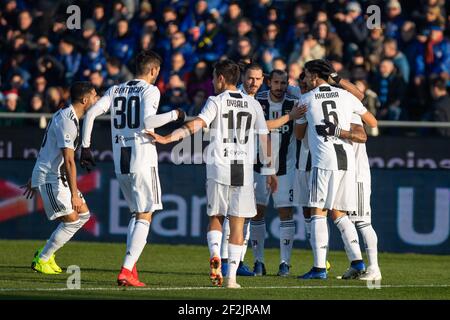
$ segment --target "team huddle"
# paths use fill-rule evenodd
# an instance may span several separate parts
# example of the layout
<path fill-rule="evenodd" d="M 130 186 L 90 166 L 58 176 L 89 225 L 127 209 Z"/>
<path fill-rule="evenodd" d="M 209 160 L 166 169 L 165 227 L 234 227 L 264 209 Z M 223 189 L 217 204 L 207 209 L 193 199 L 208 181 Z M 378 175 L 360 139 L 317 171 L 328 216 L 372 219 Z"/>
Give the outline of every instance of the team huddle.
<path fill-rule="evenodd" d="M 298 279 L 327 279 L 329 264 L 327 260 L 329 234 L 327 220 L 328 213 L 341 233 L 350 266 L 341 279 L 380 280 L 381 275 L 377 259 L 377 236 L 371 225 L 370 192 L 370 170 L 365 144 L 367 138 L 363 124 L 376 128 L 377 122 L 362 104 L 363 95 L 349 82 L 339 78 L 327 60 L 308 61 L 299 80 L 300 87 L 289 86 L 286 72 L 274 69 L 268 77 L 268 91 L 260 91 L 264 78 L 262 68 L 256 64 L 247 65 L 242 74 L 238 65 L 230 60 L 217 61 L 213 73 L 214 96 L 210 96 L 198 116 L 166 136 L 157 135 L 153 130 L 170 122 L 184 122 L 184 113 L 180 109 L 157 115 L 160 97 L 159 90 L 154 86 L 163 60 L 154 52 L 143 52 L 136 57 L 136 79 L 110 87 L 99 100 L 91 83 L 77 82 L 71 86 L 71 104 L 57 112 L 49 123 L 31 179 L 26 186 L 25 195 L 31 198 L 37 189 L 42 198 L 48 219 L 61 221 L 43 248 L 38 249 L 32 262 L 32 270 L 46 274 L 62 273 L 55 260 L 55 253 L 89 220 L 89 210 L 76 184 L 75 152 L 79 141 L 79 119 L 85 114 L 80 164 L 89 171 L 95 164 L 90 148 L 94 119 L 110 110 L 115 174 L 131 213 L 128 227 L 126 253 L 117 280 L 119 286 L 146 286 L 139 279 L 136 265 L 145 246 L 153 212 L 162 208 L 156 143 L 166 144 L 179 141 L 202 129 L 209 128 L 210 142 L 206 161 L 207 179 L 206 184 L 208 224 L 207 240 L 210 256 L 210 279 L 214 285 L 238 289 L 237 276 L 262 276 L 266 274 L 264 258 L 264 242 L 266 235 L 265 212 L 271 196 L 279 215 L 280 257 L 278 276 L 290 275 L 291 257 L 296 227 L 293 215 L 296 207 L 302 208 L 307 234 L 314 256 L 313 267 Z M 253 270 L 243 263 L 249 242 L 253 250 L 254 262 Z M 361 232 L 366 248 L 369 264 L 367 269 L 363 261 L 357 230 Z"/>

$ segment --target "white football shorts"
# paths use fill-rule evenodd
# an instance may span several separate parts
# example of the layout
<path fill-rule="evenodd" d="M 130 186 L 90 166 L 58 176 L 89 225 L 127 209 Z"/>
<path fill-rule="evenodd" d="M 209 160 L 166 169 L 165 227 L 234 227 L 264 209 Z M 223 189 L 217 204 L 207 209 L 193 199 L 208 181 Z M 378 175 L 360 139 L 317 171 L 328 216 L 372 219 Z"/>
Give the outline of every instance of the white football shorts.
<path fill-rule="evenodd" d="M 308 207 L 326 209 L 334 209 L 342 211 L 355 211 L 357 206 L 356 202 L 355 185 L 355 171 L 346 170 L 328 170 L 315 167 L 311 170 L 309 182 L 309 188 Z"/>
<path fill-rule="evenodd" d="M 360 181 L 356 182 L 357 200 L 357 210 L 348 213 L 351 221 L 356 222 L 362 222 L 371 223 L 371 207 L 370 203 L 371 193 L 371 184 L 370 179 L 368 180 Z"/>
<path fill-rule="evenodd" d="M 295 176 L 291 173 L 284 175 L 278 177 L 278 189 L 275 193 L 271 193 L 271 192 L 267 185 L 267 176 L 265 176 L 255 172 L 254 177 L 256 184 L 255 192 L 256 196 L 256 203 L 259 205 L 268 206 L 270 199 L 271 195 L 274 203 L 274 208 L 293 207 L 294 205 L 294 182 Z"/>
<path fill-rule="evenodd" d="M 65 185 L 60 178 L 58 182 L 52 183 L 48 183 L 37 186 L 43 202 L 44 209 L 49 220 L 54 220 L 60 217 L 68 215 L 74 212 L 72 205 L 71 199 L 72 197 L 70 189 L 67 183 Z M 82 194 L 78 191 L 79 196 L 83 201 L 83 203 L 86 203 L 84 198 Z"/>
<path fill-rule="evenodd" d="M 161 192 L 160 182 L 158 174 L 158 167 L 150 167 L 149 170 L 137 173 L 117 174 L 117 179 L 122 192 L 131 212 L 134 213 L 143 213 L 152 212 L 162 209 Z"/>
<path fill-rule="evenodd" d="M 238 217 L 251 218 L 256 215 L 256 208 L 254 192 L 254 185 L 240 186 L 230 186 L 219 183 L 212 179 L 208 179 L 206 183 L 207 197 L 207 212 L 208 216 L 222 215 L 225 216 L 229 215 Z"/>
<path fill-rule="evenodd" d="M 308 206 L 309 194 L 309 186 L 310 172 L 312 171 L 306 171 L 296 170 L 294 184 L 294 202 L 296 206 L 301 207 L 306 207 Z"/>

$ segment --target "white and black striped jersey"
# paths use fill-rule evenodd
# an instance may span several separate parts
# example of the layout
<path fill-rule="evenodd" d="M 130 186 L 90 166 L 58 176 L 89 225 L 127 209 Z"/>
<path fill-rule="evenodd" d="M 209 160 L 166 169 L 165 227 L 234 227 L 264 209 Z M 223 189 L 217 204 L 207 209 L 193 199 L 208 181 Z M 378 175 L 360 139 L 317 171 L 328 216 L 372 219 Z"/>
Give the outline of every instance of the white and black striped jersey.
<path fill-rule="evenodd" d="M 158 158 L 156 148 L 150 137 L 143 132 L 145 128 L 144 123 L 144 119 L 157 113 L 160 97 L 159 89 L 143 80 L 139 79 L 134 79 L 112 87 L 108 89 L 102 98 L 89 111 L 88 113 L 101 114 L 111 110 L 111 129 L 115 171 L 116 173 L 121 174 L 136 173 L 158 165 Z M 92 130 L 92 123 L 83 126 L 83 147 L 90 147 L 90 138 Z"/>
<path fill-rule="evenodd" d="M 273 129 L 271 134 L 272 150 L 275 160 L 275 168 L 277 168 L 277 175 L 279 176 L 284 175 L 295 168 L 297 142 L 293 132 L 293 121 L 290 121 L 278 129 Z M 264 91 L 257 94 L 256 97 L 262 108 L 266 120 L 276 119 L 286 114 L 290 113 L 293 107 L 297 105 L 299 100 L 296 97 L 286 94 L 281 102 L 275 102 L 270 99 L 270 91 Z M 258 162 L 253 169 L 257 172 L 260 172 L 262 165 Z"/>
<path fill-rule="evenodd" d="M 370 181 L 371 174 L 370 171 L 370 165 L 365 143 L 353 143 L 353 147 L 355 155 L 356 178 L 358 182 L 366 182 Z M 363 126 L 362 120 L 359 115 L 354 114 L 352 118 L 352 123 L 357 124 Z"/>
<path fill-rule="evenodd" d="M 48 183 L 53 183 L 57 182 L 58 178 L 61 174 L 61 168 L 64 162 L 62 151 L 63 148 L 69 148 L 75 150 L 77 149 L 79 138 L 79 120 L 72 105 L 69 105 L 64 108 L 57 111 L 52 117 L 47 126 L 38 157 L 33 170 L 31 182 L 33 188 Z"/>
<path fill-rule="evenodd" d="M 233 91 L 228 90 L 216 96 L 209 97 L 199 116 L 210 128 L 210 143 L 207 149 L 207 177 L 222 184 L 234 186 L 253 185 L 253 166 L 255 158 L 256 144 L 255 138 L 260 134 L 269 134 L 263 112 L 258 102 L 254 98 L 239 91 Z"/>
<path fill-rule="evenodd" d="M 325 119 L 334 123 L 344 130 L 349 131 L 351 125 L 352 117 L 354 113 L 361 115 L 368 111 L 357 98 L 347 91 L 325 84 L 323 84 L 312 90 L 303 96 L 303 102 L 307 104 L 308 108 L 306 115 L 308 138 L 308 144 L 310 149 L 312 160 L 312 167 L 315 167 L 328 170 L 355 170 L 355 158 L 352 143 L 347 140 L 330 136 L 326 138 L 317 134 L 316 125 L 324 125 Z"/>

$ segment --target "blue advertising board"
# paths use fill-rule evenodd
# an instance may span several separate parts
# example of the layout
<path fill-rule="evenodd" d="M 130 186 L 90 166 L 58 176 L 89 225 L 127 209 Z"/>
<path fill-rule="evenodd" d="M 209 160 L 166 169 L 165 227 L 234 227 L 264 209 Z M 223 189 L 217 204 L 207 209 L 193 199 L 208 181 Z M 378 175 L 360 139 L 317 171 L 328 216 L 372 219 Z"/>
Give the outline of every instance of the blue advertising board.
<path fill-rule="evenodd" d="M 373 225 L 378 234 L 380 251 L 450 254 L 450 170 L 438 170 L 396 169 L 398 170 L 372 169 L 372 197 Z M 206 228 L 207 224 L 205 186 L 205 167 L 201 165 L 176 165 L 167 163 L 160 165 L 159 170 L 162 187 L 164 209 L 154 214 L 149 241 L 155 243 L 188 244 L 206 244 Z M 22 195 L 22 190 L 18 187 L 28 180 L 34 164 L 32 160 L 0 160 L 0 239 L 47 239 L 55 227 L 57 222 L 49 222 L 43 212 L 40 199 L 27 200 Z M 79 170 L 78 184 L 86 199 L 92 213 L 92 220 L 76 235 L 75 240 L 106 241 L 125 241 L 127 226 L 130 214 L 115 177 L 112 162 L 98 163 L 96 170 L 88 174 Z M 278 247 L 278 220 L 276 211 L 270 209 L 266 218 L 268 237 L 266 241 L 267 247 Z M 300 208 L 294 217 L 297 223 L 294 247 L 301 248 L 309 248 L 305 236 L 303 219 Z M 330 249 L 335 250 L 343 249 L 342 242 L 337 228 L 331 226 Z"/>

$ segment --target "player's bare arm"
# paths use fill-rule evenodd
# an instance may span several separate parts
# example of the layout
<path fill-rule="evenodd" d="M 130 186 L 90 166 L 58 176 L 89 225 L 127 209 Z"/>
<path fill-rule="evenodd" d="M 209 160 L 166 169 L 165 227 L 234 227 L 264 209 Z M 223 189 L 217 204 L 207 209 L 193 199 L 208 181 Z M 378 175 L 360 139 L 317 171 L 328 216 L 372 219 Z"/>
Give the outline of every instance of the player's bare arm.
<path fill-rule="evenodd" d="M 332 122 L 328 121 L 329 120 L 324 120 L 325 125 L 316 125 L 316 130 L 318 134 L 325 137 L 330 136 L 337 137 L 343 139 L 347 139 L 353 142 L 361 143 L 365 143 L 367 140 L 367 136 L 365 131 L 363 127 L 359 125 L 352 124 L 350 130 L 348 131 L 340 128 Z"/>
<path fill-rule="evenodd" d="M 76 177 L 76 172 L 75 153 L 73 149 L 67 148 L 63 148 L 62 151 L 64 162 L 64 164 L 67 176 L 67 180 L 72 197 L 71 199 L 72 203 L 73 209 L 78 212 L 83 204 L 83 200 L 79 197 L 78 192 Z"/>
<path fill-rule="evenodd" d="M 272 170 L 274 173 L 267 176 L 267 187 L 271 190 L 272 194 L 278 190 L 278 178 L 275 173 L 275 168 L 271 168 L 272 162 L 272 149 L 270 136 L 265 134 L 259 134 L 259 142 L 262 149 L 263 161 L 267 170 Z"/>
<path fill-rule="evenodd" d="M 295 105 L 289 113 L 282 116 L 276 119 L 268 120 L 266 122 L 269 130 L 276 129 L 281 127 L 290 121 L 299 119 L 299 118 L 303 117 L 306 112 L 307 112 L 307 108 L 306 105 L 300 105 L 302 106 Z"/>
<path fill-rule="evenodd" d="M 302 140 L 305 136 L 307 127 L 307 123 L 301 124 L 296 123 L 294 127 L 294 132 L 297 139 L 298 140 Z"/>
<path fill-rule="evenodd" d="M 153 138 L 153 143 L 166 144 L 176 142 L 194 133 L 207 126 L 203 119 L 197 117 L 180 128 L 165 136 L 162 136 L 150 131 L 146 131 L 147 134 Z"/>
<path fill-rule="evenodd" d="M 368 111 L 362 115 L 361 114 L 361 118 L 365 124 L 372 128 L 376 128 L 378 124 L 377 125 L 377 120 L 371 112 Z"/>

